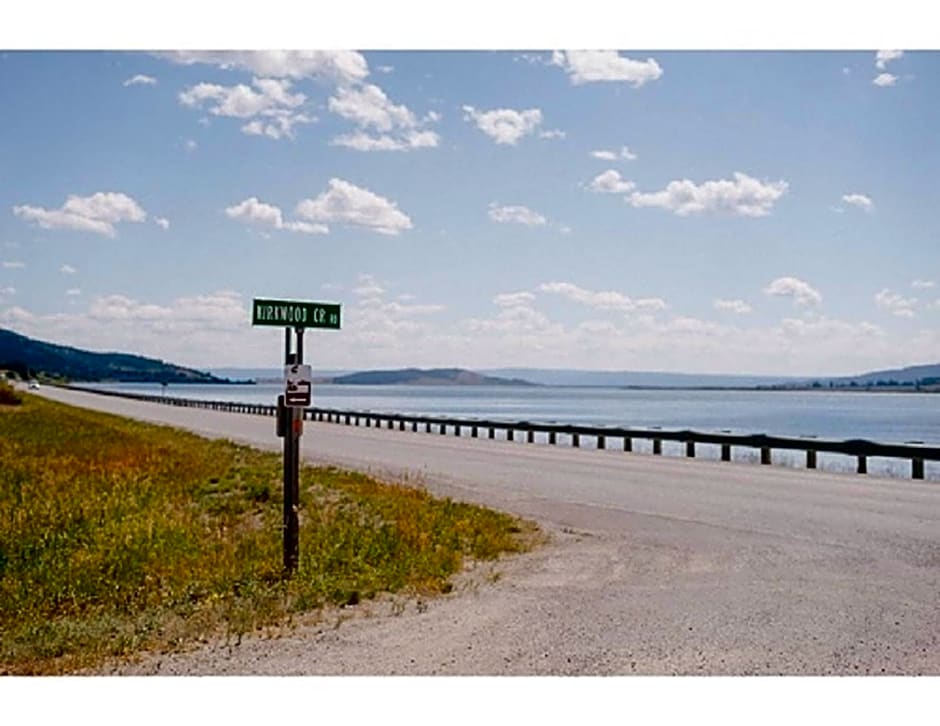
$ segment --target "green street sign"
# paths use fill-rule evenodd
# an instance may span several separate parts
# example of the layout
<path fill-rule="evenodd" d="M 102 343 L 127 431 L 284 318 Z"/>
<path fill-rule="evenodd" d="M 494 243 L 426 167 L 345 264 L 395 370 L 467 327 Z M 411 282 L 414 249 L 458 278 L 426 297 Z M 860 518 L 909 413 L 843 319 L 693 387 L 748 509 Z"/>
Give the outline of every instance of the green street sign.
<path fill-rule="evenodd" d="M 340 329 L 341 313 L 341 305 L 336 303 L 266 299 L 254 299 L 252 309 L 252 325 L 284 327 Z"/>

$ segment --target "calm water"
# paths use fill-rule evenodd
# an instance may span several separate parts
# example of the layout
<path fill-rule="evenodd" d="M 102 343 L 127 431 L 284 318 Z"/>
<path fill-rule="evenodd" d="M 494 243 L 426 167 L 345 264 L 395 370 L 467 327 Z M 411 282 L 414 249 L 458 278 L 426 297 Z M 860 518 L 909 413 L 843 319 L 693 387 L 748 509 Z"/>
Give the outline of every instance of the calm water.
<path fill-rule="evenodd" d="M 884 442 L 919 441 L 940 446 L 940 394 L 833 392 L 641 390 L 622 390 L 617 388 L 373 386 L 325 385 L 315 385 L 313 405 L 319 407 L 366 411 L 509 420 L 640 427 L 687 428 L 703 431 L 728 430 L 735 433 L 764 433 L 774 435 L 815 435 L 821 438 L 861 438 Z M 168 385 L 166 396 L 273 404 L 283 387 L 279 384 L 247 385 Z M 160 395 L 162 391 L 160 384 L 99 384 L 99 388 Z"/>

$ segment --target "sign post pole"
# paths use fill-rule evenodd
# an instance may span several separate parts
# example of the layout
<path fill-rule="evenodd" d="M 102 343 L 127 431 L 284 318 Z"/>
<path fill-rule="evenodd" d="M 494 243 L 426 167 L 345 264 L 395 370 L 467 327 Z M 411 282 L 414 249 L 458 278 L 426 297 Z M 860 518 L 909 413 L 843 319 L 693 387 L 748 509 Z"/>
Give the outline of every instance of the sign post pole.
<path fill-rule="evenodd" d="M 295 409 L 287 406 L 284 413 L 287 425 L 284 433 L 283 456 L 283 570 L 289 578 L 296 569 L 299 556 L 299 522 L 297 514 L 297 501 L 294 484 L 295 478 L 294 468 L 296 459 L 295 454 L 298 442 L 295 435 L 293 418 Z M 291 328 L 285 328 L 285 367 L 295 363 L 296 354 L 291 352 Z"/>
<path fill-rule="evenodd" d="M 303 425 L 303 410 L 312 403 L 312 374 L 310 366 L 303 364 L 303 335 L 306 328 L 340 329 L 341 306 L 335 303 L 266 299 L 255 298 L 252 307 L 252 325 L 283 327 L 285 333 L 284 354 L 285 376 L 285 393 L 278 396 L 277 435 L 283 437 L 283 569 L 286 577 L 291 577 L 298 567 L 299 559 L 299 493 L 300 441 Z M 295 344 L 292 352 L 292 336 Z"/>

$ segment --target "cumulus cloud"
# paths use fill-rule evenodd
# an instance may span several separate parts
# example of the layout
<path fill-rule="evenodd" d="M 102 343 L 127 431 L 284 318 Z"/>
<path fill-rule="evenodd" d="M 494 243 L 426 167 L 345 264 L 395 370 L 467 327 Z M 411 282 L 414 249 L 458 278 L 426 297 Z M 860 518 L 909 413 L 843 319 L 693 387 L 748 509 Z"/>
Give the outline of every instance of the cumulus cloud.
<path fill-rule="evenodd" d="M 500 307 L 513 307 L 530 305 L 535 299 L 535 295 L 530 292 L 523 291 L 512 293 L 501 293 L 496 295 L 493 299 L 493 303 Z"/>
<path fill-rule="evenodd" d="M 71 297 L 80 296 L 81 294 L 81 289 L 77 288 L 71 288 L 67 290 L 66 291 L 66 295 Z"/>
<path fill-rule="evenodd" d="M 329 231 L 327 226 L 322 224 L 312 224 L 300 221 L 285 222 L 280 208 L 276 206 L 262 202 L 256 197 L 250 197 L 235 205 L 226 208 L 225 212 L 227 216 L 247 224 L 264 227 L 270 227 L 277 230 L 283 230 L 313 234 L 324 234 Z"/>
<path fill-rule="evenodd" d="M 626 82 L 636 89 L 651 81 L 659 79 L 663 73 L 662 69 L 652 57 L 642 61 L 630 59 L 612 50 L 582 50 L 580 51 L 555 51 L 552 55 L 551 63 L 563 68 L 568 74 L 572 84 L 577 85 L 593 82 Z"/>
<path fill-rule="evenodd" d="M 238 293 L 225 291 L 204 295 L 178 298 L 168 305 L 141 302 L 135 299 L 119 294 L 96 297 L 88 307 L 88 316 L 93 320 L 110 323 L 137 323 L 150 326 L 152 330 L 167 332 L 190 330 L 195 325 L 220 329 L 229 329 L 245 324 L 249 312 Z"/>
<path fill-rule="evenodd" d="M 745 301 L 738 299 L 716 299 L 714 302 L 715 309 L 726 312 L 731 312 L 737 314 L 748 314 L 752 312 L 751 306 Z"/>
<path fill-rule="evenodd" d="M 607 161 L 614 161 L 619 159 L 630 160 L 635 160 L 639 157 L 628 147 L 624 145 L 619 151 L 607 150 L 595 150 L 591 152 L 591 156 L 595 158 Z"/>
<path fill-rule="evenodd" d="M 160 217 L 156 217 L 154 220 L 156 224 L 165 230 L 169 229 L 170 223 L 168 219 Z"/>
<path fill-rule="evenodd" d="M 878 69 L 885 70 L 887 63 L 902 57 L 904 53 L 900 50 L 879 50 L 876 54 L 876 59 L 875 64 Z"/>
<path fill-rule="evenodd" d="M 516 223 L 528 226 L 537 226 L 544 225 L 548 222 L 544 216 L 524 206 L 501 206 L 494 202 L 489 205 L 488 215 L 491 220 L 501 223 Z"/>
<path fill-rule="evenodd" d="M 857 207 L 866 211 L 871 211 L 873 208 L 873 202 L 869 197 L 863 194 L 855 193 L 842 195 L 842 200 L 846 203 Z"/>
<path fill-rule="evenodd" d="M 515 145 L 525 136 L 535 131 L 542 121 L 542 114 L 540 109 L 535 108 L 519 111 L 512 109 L 496 109 L 488 111 L 482 111 L 465 104 L 462 108 L 465 113 L 465 120 L 473 121 L 479 129 L 498 144 Z"/>
<path fill-rule="evenodd" d="M 648 298 L 634 299 L 615 291 L 593 291 L 582 288 L 570 282 L 550 282 L 539 285 L 539 291 L 559 294 L 575 302 L 601 310 L 609 310 L 625 312 L 644 311 L 659 311 L 667 308 L 666 302 L 660 298 Z"/>
<path fill-rule="evenodd" d="M 636 186 L 633 182 L 622 179 L 620 173 L 611 169 L 600 174 L 593 179 L 590 185 L 591 190 L 598 193 L 609 193 L 626 194 L 633 190 Z"/>
<path fill-rule="evenodd" d="M 875 295 L 874 299 L 877 306 L 888 311 L 897 316 L 911 318 L 915 315 L 913 308 L 917 302 L 917 298 L 906 298 L 885 288 Z"/>
<path fill-rule="evenodd" d="M 764 293 L 770 296 L 783 297 L 791 297 L 796 304 L 804 306 L 817 305 L 822 302 L 822 295 L 807 282 L 793 277 L 781 277 L 774 280 L 764 289 Z"/>
<path fill-rule="evenodd" d="M 307 99 L 303 93 L 291 94 L 291 81 L 267 78 L 253 78 L 252 87 L 242 84 L 229 86 L 207 83 L 200 83 L 190 87 L 179 94 L 178 99 L 182 105 L 193 108 L 207 107 L 211 115 L 244 119 L 248 121 L 240 130 L 249 135 L 264 135 L 273 139 L 292 138 L 294 125 L 314 122 L 313 118 L 298 110 Z"/>
<path fill-rule="evenodd" d="M 18 261 L 3 261 L 0 265 L 3 269 L 22 269 L 26 267 L 25 263 Z"/>
<path fill-rule="evenodd" d="M 889 73 L 881 73 L 874 78 L 872 82 L 875 85 L 881 87 L 890 87 L 895 85 L 899 77 Z"/>
<path fill-rule="evenodd" d="M 398 209 L 395 203 L 368 190 L 337 178 L 332 178 L 329 182 L 329 189 L 315 198 L 303 200 L 297 205 L 296 214 L 314 223 L 341 223 L 365 228 L 386 235 L 397 235 L 413 226 L 409 217 Z"/>
<path fill-rule="evenodd" d="M 929 289 L 935 287 L 935 282 L 931 280 L 920 279 L 916 279 L 912 281 L 911 286 L 916 289 Z"/>
<path fill-rule="evenodd" d="M 438 146 L 440 138 L 436 132 L 426 130 L 424 131 L 408 130 L 395 135 L 383 134 L 371 135 L 366 132 L 361 131 L 349 134 L 343 134 L 333 138 L 330 143 L 335 146 L 341 146 L 360 151 L 404 151 L 423 148 L 432 148 Z"/>
<path fill-rule="evenodd" d="M 365 84 L 359 87 L 340 87 L 329 100 L 328 107 L 330 111 L 356 124 L 359 128 L 358 132 L 338 136 L 331 141 L 332 145 L 345 146 L 359 151 L 406 150 L 435 147 L 439 144 L 439 134 L 425 128 L 426 124 L 439 120 L 440 116 L 432 111 L 421 120 L 405 106 L 393 104 L 381 88 L 373 84 Z"/>
<path fill-rule="evenodd" d="M 11 286 L 6 286 L 4 287 L 0 287 L 0 297 L 12 296 L 16 294 L 16 289 Z"/>
<path fill-rule="evenodd" d="M 57 209 L 48 209 L 26 205 L 13 206 L 14 214 L 45 229 L 70 229 L 92 232 L 110 237 L 116 236 L 115 224 L 122 222 L 144 222 L 148 215 L 135 200 L 129 196 L 118 192 L 99 192 L 87 197 L 69 196 L 63 206 Z"/>
<path fill-rule="evenodd" d="M 60 272 L 63 274 L 69 274 L 69 275 L 77 273 L 77 269 L 72 266 L 68 264 L 63 264 L 60 268 Z"/>
<path fill-rule="evenodd" d="M 308 78 L 337 83 L 352 83 L 361 81 L 369 75 L 368 65 L 364 57 L 359 52 L 342 50 L 199 51 L 185 50 L 159 54 L 179 64 L 207 64 L 222 68 L 246 70 L 256 75 L 273 78 L 290 78 L 295 79 Z"/>
<path fill-rule="evenodd" d="M 723 212 L 742 216 L 757 217 L 769 214 L 774 204 L 789 189 L 786 181 L 764 182 L 736 171 L 733 180 L 711 180 L 698 185 L 687 179 L 672 181 L 661 191 L 646 193 L 633 191 L 628 200 L 633 207 L 660 207 L 681 216 L 706 212 Z"/>
<path fill-rule="evenodd" d="M 136 85 L 153 85 L 157 84 L 157 78 L 142 74 L 138 74 L 124 81 L 122 85 L 125 87 Z"/>

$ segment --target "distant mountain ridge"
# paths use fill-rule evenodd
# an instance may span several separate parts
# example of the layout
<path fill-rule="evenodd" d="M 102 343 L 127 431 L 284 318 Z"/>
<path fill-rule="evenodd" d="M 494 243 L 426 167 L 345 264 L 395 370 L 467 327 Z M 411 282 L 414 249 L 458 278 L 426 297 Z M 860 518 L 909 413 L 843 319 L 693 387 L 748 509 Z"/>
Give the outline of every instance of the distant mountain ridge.
<path fill-rule="evenodd" d="M 407 368 L 405 369 L 364 371 L 321 380 L 341 385 L 503 385 L 530 386 L 535 384 L 518 378 L 512 379 L 483 375 L 466 369 L 454 368 L 430 369 Z"/>
<path fill-rule="evenodd" d="M 863 385 L 893 382 L 902 385 L 912 385 L 920 383 L 932 384 L 940 381 L 940 363 L 910 366 L 898 369 L 881 370 L 850 377 L 838 377 L 817 379 L 821 382 L 833 381 L 835 383 L 845 385 L 853 382 L 859 385 Z"/>
<path fill-rule="evenodd" d="M 21 376 L 34 376 L 41 374 L 51 377 L 76 381 L 101 381 L 175 383 L 223 383 L 230 382 L 207 373 L 141 356 L 114 352 L 98 353 L 36 340 L 5 329 L 0 329 L 0 369 L 16 370 Z"/>

